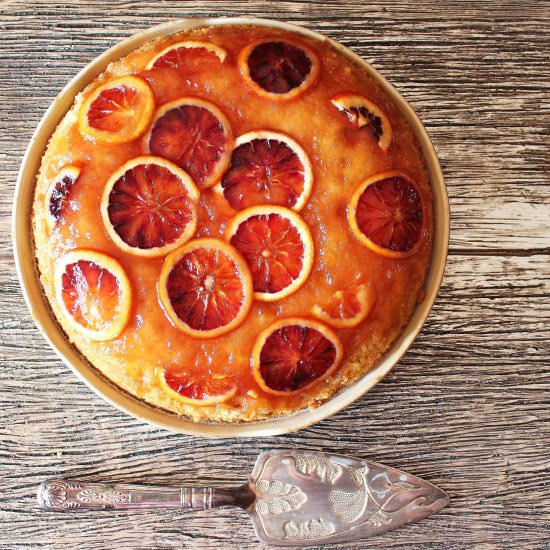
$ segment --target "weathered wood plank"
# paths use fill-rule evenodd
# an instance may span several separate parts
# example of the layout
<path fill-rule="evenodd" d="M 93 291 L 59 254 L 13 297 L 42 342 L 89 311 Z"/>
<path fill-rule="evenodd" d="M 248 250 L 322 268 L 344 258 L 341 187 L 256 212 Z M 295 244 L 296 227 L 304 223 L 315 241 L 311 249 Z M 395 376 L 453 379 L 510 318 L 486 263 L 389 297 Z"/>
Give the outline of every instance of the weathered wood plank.
<path fill-rule="evenodd" d="M 259 451 L 271 447 L 303 447 L 366 457 L 409 470 L 440 485 L 451 494 L 451 505 L 432 519 L 369 541 L 368 546 L 392 549 L 550 548 L 550 489 L 548 485 L 550 430 L 550 230 L 549 79 L 550 3 L 546 1 L 461 2 L 424 0 L 412 3 L 397 0 L 372 3 L 335 1 L 277 2 L 246 1 L 212 2 L 92 1 L 62 5 L 52 1 L 0 0 L 0 191 L 0 451 L 0 548 L 258 548 L 247 515 L 234 510 L 188 514 L 171 512 L 135 513 L 43 514 L 34 507 L 35 485 L 45 477 L 57 475 L 128 482 L 230 484 L 247 476 Z M 272 17 L 303 24 L 341 41 L 375 64 L 405 95 L 425 123 L 440 156 L 448 184 L 452 213 L 451 252 L 440 296 L 420 337 L 393 372 L 366 396 L 336 416 L 297 434 L 259 440 L 212 441 L 168 433 L 121 414 L 81 384 L 57 359 L 36 330 L 26 310 L 15 276 L 9 233 L 11 201 L 17 169 L 28 139 L 50 101 L 81 67 L 118 40 L 153 24 L 177 17 L 239 14 Z"/>

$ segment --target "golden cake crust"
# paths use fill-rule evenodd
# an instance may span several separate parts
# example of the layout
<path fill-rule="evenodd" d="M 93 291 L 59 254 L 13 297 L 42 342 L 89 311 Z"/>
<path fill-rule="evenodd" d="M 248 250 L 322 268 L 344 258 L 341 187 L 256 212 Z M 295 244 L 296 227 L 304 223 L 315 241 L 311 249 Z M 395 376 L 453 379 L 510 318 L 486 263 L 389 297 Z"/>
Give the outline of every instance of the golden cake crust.
<path fill-rule="evenodd" d="M 154 40 L 112 64 L 78 96 L 50 139 L 37 180 L 32 220 L 36 252 L 43 290 L 67 337 L 94 366 L 121 389 L 152 405 L 198 421 L 238 422 L 263 419 L 317 406 L 368 372 L 401 332 L 421 295 L 431 252 L 433 220 L 431 192 L 422 154 L 413 134 L 399 110 L 364 69 L 356 66 L 328 45 L 289 32 L 253 26 L 202 27 Z M 255 301 L 244 323 L 230 333 L 211 340 L 193 339 L 174 327 L 162 309 L 156 289 L 164 258 L 135 257 L 118 248 L 101 224 L 100 203 L 104 187 L 111 174 L 130 159 L 147 153 L 142 138 L 123 144 L 107 144 L 82 136 L 78 126 L 78 116 L 83 103 L 99 85 L 130 73 L 143 77 L 153 89 L 157 108 L 180 97 L 193 95 L 216 104 L 228 118 L 235 138 L 254 129 L 286 133 L 303 147 L 311 160 L 314 181 L 311 195 L 300 214 L 312 232 L 315 248 L 314 266 L 305 284 L 290 297 L 275 303 Z M 312 306 L 325 302 L 336 290 L 358 279 L 374 288 L 376 299 L 368 318 L 356 327 L 335 329 L 344 349 L 344 360 L 335 372 L 308 391 L 287 396 L 271 395 L 261 390 L 252 373 L 251 356 L 256 335 L 276 320 L 293 317 L 311 318 Z M 57 260 L 74 248 L 93 249 L 113 257 L 123 267 L 131 283 L 134 297 L 129 323 L 116 339 L 92 342 L 68 323 L 55 294 L 54 266 Z M 386 258 L 365 247 L 352 233 L 347 220 L 348 205 L 356 188 L 369 176 L 390 170 L 400 170 L 413 180 L 422 198 L 425 222 L 420 246 L 412 256 L 399 259 Z M 321 61 L 318 81 L 296 99 L 277 103 L 254 92 L 241 76 L 237 62 L 240 51 L 251 41 L 270 38 L 289 39 L 311 48 Z M 183 364 L 203 369 L 203 376 L 228 375 L 236 380 L 237 391 L 228 401 L 198 408 L 171 397 L 159 382 L 159 372 L 168 365 Z M 145 69 L 152 58 L 169 45 L 184 40 L 204 40 L 221 46 L 228 52 L 221 68 L 202 75 L 200 80 L 186 79 L 174 72 Z M 329 100 L 342 92 L 365 95 L 383 110 L 391 125 L 393 138 L 387 150 L 383 150 L 370 135 L 359 135 Z M 224 238 L 224 231 L 235 211 L 227 205 L 218 185 L 201 193 L 199 221 L 194 238 L 208 237 Z M 54 177 L 66 166 L 80 166 L 81 172 L 64 219 L 52 228 L 45 200 Z M 206 213 L 216 211 L 214 219 Z"/>

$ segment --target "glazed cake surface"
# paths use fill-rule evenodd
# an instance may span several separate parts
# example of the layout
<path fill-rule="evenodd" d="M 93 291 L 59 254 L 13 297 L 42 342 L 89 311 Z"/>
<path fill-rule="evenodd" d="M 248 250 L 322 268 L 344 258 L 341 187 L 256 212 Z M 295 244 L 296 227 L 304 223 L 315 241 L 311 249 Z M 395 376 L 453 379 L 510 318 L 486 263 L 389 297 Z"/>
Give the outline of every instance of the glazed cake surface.
<path fill-rule="evenodd" d="M 319 405 L 369 371 L 402 331 L 421 297 L 432 246 L 433 219 L 431 190 L 420 147 L 402 114 L 372 77 L 326 43 L 297 34 L 258 26 L 218 26 L 198 28 L 154 40 L 112 64 L 78 96 L 54 133 L 45 152 L 36 186 L 33 215 L 35 251 L 45 295 L 64 332 L 90 363 L 118 387 L 149 404 L 198 421 L 238 422 L 264 419 Z M 132 226 L 133 215 L 118 224 L 116 215 L 126 215 L 125 171 L 134 161 L 155 164 L 156 185 L 182 185 L 178 200 L 190 203 L 174 209 L 174 219 L 161 216 L 147 230 Z M 192 155 L 187 160 L 173 155 L 172 126 L 159 127 L 171 109 L 182 105 L 208 109 L 217 116 L 216 138 L 228 151 L 210 172 Z M 137 95 L 153 98 L 133 108 L 144 124 L 132 124 L 118 142 L 103 138 L 104 127 L 83 128 L 82 116 L 101 87 L 130 74 L 146 84 L 136 84 Z M 197 306 L 181 288 L 183 261 L 207 264 L 202 247 L 212 246 L 228 263 L 233 279 L 215 299 L 232 292 L 231 308 L 216 301 L 215 314 L 227 320 L 211 319 L 211 308 L 195 314 Z M 243 160 L 234 152 L 252 141 L 259 156 L 261 144 L 290 151 L 294 168 L 285 172 L 299 192 L 280 198 L 262 186 L 238 187 L 254 176 L 240 171 Z M 282 92 L 279 83 L 263 76 L 264 65 L 255 65 L 256 44 L 287 44 L 310 55 L 310 59 L 293 58 L 297 87 L 305 82 L 295 94 Z M 241 236 L 246 228 L 254 239 L 272 222 L 270 237 L 295 235 L 287 255 L 296 262 L 278 277 L 272 263 L 268 274 L 257 266 Z M 203 49 L 207 62 L 151 66 L 152 60 L 182 41 L 212 44 L 224 51 L 223 59 Z M 399 226 L 407 235 L 381 225 L 371 199 L 387 205 L 397 197 L 415 212 Z M 90 280 L 96 285 L 94 298 L 106 319 L 105 326 L 90 326 L 83 303 L 90 309 Z M 81 268 L 94 268 L 96 262 L 105 262 L 95 279 L 82 279 Z M 269 57 L 298 53 L 267 45 Z M 200 292 L 208 292 L 214 278 L 205 277 Z M 350 98 L 364 97 L 366 108 L 358 108 Z M 300 281 L 287 288 L 284 277 Z M 290 325 L 298 336 L 283 331 Z M 243 226 L 251 220 L 260 226 Z M 324 346 L 317 356 L 314 346 Z"/>

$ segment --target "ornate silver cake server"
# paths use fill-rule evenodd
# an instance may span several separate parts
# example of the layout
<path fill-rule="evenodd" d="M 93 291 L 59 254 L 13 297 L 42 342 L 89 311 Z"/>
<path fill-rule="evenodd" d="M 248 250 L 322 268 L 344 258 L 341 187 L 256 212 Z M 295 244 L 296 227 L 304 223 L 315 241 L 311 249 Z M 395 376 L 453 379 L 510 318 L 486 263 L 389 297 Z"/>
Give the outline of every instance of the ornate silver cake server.
<path fill-rule="evenodd" d="M 264 543 L 280 546 L 295 546 L 344 542 L 370 537 L 425 518 L 446 506 L 449 500 L 446 493 L 432 484 L 410 474 L 369 461 L 317 452 L 289 450 L 273 450 L 260 453 L 248 483 L 234 489 L 178 487 L 158 487 L 123 484 L 110 485 L 59 479 L 45 480 L 38 488 L 38 503 L 47 510 L 62 511 L 80 509 L 141 509 L 162 508 L 203 510 L 224 506 L 237 506 L 247 511 L 251 517 L 258 538 Z"/>

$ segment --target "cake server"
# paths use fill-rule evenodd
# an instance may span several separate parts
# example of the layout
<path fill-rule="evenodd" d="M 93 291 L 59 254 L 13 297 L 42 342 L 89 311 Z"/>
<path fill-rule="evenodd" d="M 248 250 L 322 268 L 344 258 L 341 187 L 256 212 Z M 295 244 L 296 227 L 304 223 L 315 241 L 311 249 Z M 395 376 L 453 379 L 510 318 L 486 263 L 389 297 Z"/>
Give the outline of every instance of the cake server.
<path fill-rule="evenodd" d="M 405 472 L 365 460 L 317 452 L 293 450 L 269 450 L 259 455 L 250 478 L 246 483 L 233 489 L 222 488 L 172 487 L 122 484 L 87 483 L 63 479 L 49 479 L 40 484 L 37 495 L 39 504 L 47 510 L 60 511 L 73 510 L 186 509 L 201 510 L 234 505 L 246 510 L 251 517 L 258 539 L 264 543 L 277 546 L 301 546 L 351 541 L 377 535 L 425 518 L 445 507 L 449 500 L 447 494 L 436 486 Z"/>

